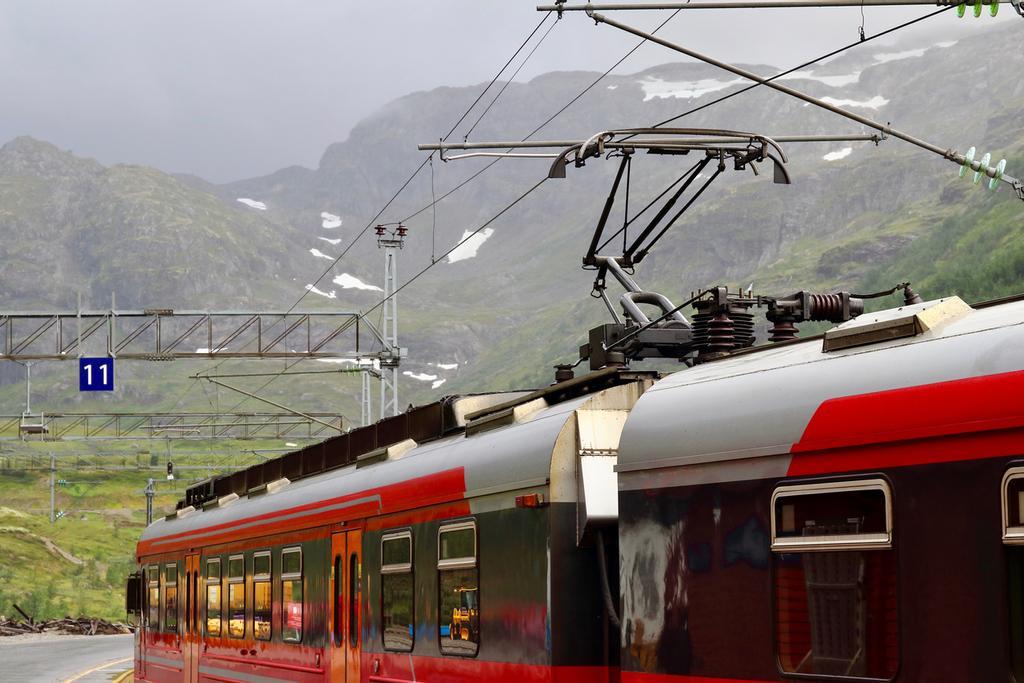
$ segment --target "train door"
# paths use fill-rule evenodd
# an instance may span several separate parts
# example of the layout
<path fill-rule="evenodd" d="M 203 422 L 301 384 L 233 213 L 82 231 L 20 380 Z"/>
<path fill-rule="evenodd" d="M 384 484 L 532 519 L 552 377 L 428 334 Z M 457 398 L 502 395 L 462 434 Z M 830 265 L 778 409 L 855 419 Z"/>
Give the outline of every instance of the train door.
<path fill-rule="evenodd" d="M 361 529 L 332 534 L 331 573 L 330 589 L 332 598 L 330 681 L 338 683 L 354 683 L 359 681 L 361 638 Z"/>
<path fill-rule="evenodd" d="M 202 636 L 199 620 L 200 612 L 199 606 L 200 594 L 200 559 L 198 554 L 186 555 L 185 562 L 185 613 L 182 642 L 183 667 L 184 681 L 188 683 L 198 683 L 199 655 Z"/>

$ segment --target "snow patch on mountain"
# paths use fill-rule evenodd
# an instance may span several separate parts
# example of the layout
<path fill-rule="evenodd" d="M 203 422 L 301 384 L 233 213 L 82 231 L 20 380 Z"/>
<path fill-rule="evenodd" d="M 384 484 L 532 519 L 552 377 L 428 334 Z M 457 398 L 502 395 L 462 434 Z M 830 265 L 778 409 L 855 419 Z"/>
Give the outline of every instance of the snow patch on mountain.
<path fill-rule="evenodd" d="M 464 231 L 463 235 L 458 246 L 449 253 L 448 258 L 448 263 L 452 263 L 476 257 L 479 249 L 495 232 L 492 228 L 486 228 L 482 231 L 475 234 L 468 230 Z"/>
<path fill-rule="evenodd" d="M 826 161 L 830 162 L 833 161 L 837 161 L 847 157 L 852 153 L 852 147 L 847 147 L 828 153 L 821 157 Z"/>
<path fill-rule="evenodd" d="M 716 79 L 702 79 L 694 81 L 667 81 L 654 77 L 649 77 L 639 81 L 645 94 L 644 102 L 657 98 L 663 99 L 672 98 L 695 99 L 707 94 L 719 91 L 734 85 L 745 83 L 744 79 L 739 78 L 727 81 Z"/>
<path fill-rule="evenodd" d="M 332 229 L 340 227 L 342 223 L 342 219 L 338 216 L 327 212 L 323 212 L 320 214 L 322 221 L 322 228 L 327 229 Z"/>
<path fill-rule="evenodd" d="M 263 211 L 267 209 L 266 203 L 247 198 L 242 198 L 237 198 L 237 201 L 251 208 Z"/>
<path fill-rule="evenodd" d="M 839 98 L 835 98 L 827 96 L 821 98 L 824 102 L 840 107 L 851 107 L 866 108 L 876 110 L 885 105 L 888 104 L 889 100 L 879 95 L 877 95 L 867 100 L 856 100 Z"/>
<path fill-rule="evenodd" d="M 376 291 L 383 291 L 382 288 L 363 282 L 358 278 L 347 273 L 343 273 L 333 278 L 333 283 L 338 285 L 345 289 L 354 289 Z"/>
<path fill-rule="evenodd" d="M 305 289 L 311 293 L 319 295 L 331 299 L 335 299 L 337 298 L 335 290 L 331 290 L 329 293 L 321 290 L 311 284 L 306 284 Z"/>

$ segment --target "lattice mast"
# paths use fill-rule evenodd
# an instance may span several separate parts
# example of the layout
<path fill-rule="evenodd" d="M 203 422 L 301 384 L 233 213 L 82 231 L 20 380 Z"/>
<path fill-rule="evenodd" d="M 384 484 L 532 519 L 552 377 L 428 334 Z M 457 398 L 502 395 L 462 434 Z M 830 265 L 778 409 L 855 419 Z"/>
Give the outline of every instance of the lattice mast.
<path fill-rule="evenodd" d="M 385 347 L 380 357 L 380 412 L 381 418 L 399 413 L 399 402 L 398 389 L 399 369 L 402 353 L 398 341 L 398 309 L 396 292 L 398 287 L 397 252 L 404 247 L 404 240 L 408 233 L 408 228 L 399 224 L 393 227 L 378 224 L 375 228 L 378 247 L 384 250 L 384 299 L 382 311 L 382 325 L 381 334 Z"/>

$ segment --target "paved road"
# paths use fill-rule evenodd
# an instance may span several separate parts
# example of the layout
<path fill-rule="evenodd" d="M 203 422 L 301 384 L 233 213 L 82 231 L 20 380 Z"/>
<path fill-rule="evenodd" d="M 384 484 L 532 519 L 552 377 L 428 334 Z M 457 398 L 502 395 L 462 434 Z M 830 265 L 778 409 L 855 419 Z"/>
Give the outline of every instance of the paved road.
<path fill-rule="evenodd" d="M 133 635 L 93 636 L 28 635 L 0 638 L 0 678 L 6 683 L 63 683 L 67 682 L 84 683 L 109 682 L 116 674 L 132 668 Z"/>

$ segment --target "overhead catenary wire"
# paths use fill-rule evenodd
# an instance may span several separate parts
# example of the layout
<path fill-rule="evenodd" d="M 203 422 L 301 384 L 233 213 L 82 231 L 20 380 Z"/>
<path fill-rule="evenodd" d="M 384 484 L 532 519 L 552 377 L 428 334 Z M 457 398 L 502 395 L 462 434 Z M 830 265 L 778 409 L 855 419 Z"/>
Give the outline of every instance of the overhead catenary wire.
<path fill-rule="evenodd" d="M 430 164 L 433 172 L 432 163 L 433 155 L 429 155 L 413 172 L 385 204 L 332 262 L 311 285 L 314 287 L 333 271 L 336 266 L 351 250 L 354 246 L 369 230 L 407 187 L 426 165 Z M 548 14 L 540 21 L 522 42 L 516 50 L 467 109 L 463 113 L 442 139 L 447 140 L 457 129 L 473 109 L 479 103 L 486 93 L 500 77 L 550 17 Z M 438 202 L 477 178 L 487 167 L 470 177 L 438 199 L 434 196 L 430 205 L 417 213 L 417 215 L 428 208 L 434 208 Z M 291 313 L 312 290 L 307 289 L 300 295 L 296 301 L 287 311 Z M 280 376 L 279 374 L 271 377 L 252 393 L 257 393 L 262 391 Z M 530 135 L 534 134 L 560 114 L 564 108 L 549 118 Z M 298 359 L 282 368 L 281 373 L 286 372 L 305 359 Z M 219 367 L 224 361 L 220 361 L 205 371 L 207 373 Z M 247 402 L 252 397 L 245 397 L 236 404 L 236 408 Z M 436 262 L 433 247 L 432 249 L 432 264 Z M 525 63 L 533 53 L 535 48 L 522 63 Z M 433 193 L 433 178 L 432 180 L 432 195 Z M 557 25 L 557 20 L 552 26 Z"/>
<path fill-rule="evenodd" d="M 464 140 L 468 140 L 469 136 L 476 128 L 520 72 L 558 23 L 557 19 L 545 32 L 520 64 L 499 90 L 495 97 L 487 106 L 476 120 L 464 134 Z"/>
<path fill-rule="evenodd" d="M 551 115 L 524 137 L 521 141 L 526 142 L 557 118 L 576 102 L 597 85 L 648 41 L 647 39 L 642 39 L 602 73 L 587 85 L 563 106 Z M 444 200 L 477 178 L 502 160 L 502 158 L 497 158 L 490 162 L 430 204 L 419 209 L 402 220 L 406 222 L 419 215 L 430 208 L 436 203 Z M 650 33 L 656 34 L 678 14 L 678 9 L 655 27 Z"/>
<path fill-rule="evenodd" d="M 652 125 L 653 128 L 661 127 L 735 97 L 803 69 L 840 54 L 846 51 L 934 17 L 952 8 L 945 7 L 916 18 L 906 21 L 860 40 L 848 44 L 769 77 L 760 82 L 754 82 L 740 89 L 718 97 L 694 108 Z"/>
<path fill-rule="evenodd" d="M 547 126 L 598 84 L 609 74 L 637 51 L 641 47 L 648 42 L 648 38 L 643 38 L 605 71 L 592 81 L 564 105 L 526 135 L 523 140 L 527 140 Z M 467 235 L 458 243 L 409 280 L 401 285 L 391 296 L 396 295 L 459 246 L 469 239 L 477 234 L 509 209 L 531 193 L 544 182 L 545 178 L 503 209 L 494 217 L 476 230 Z M 389 201 L 352 241 L 343 252 L 318 279 L 314 286 L 327 275 L 369 228 L 376 223 L 377 219 L 390 205 L 394 200 L 408 185 L 422 169 L 427 164 L 432 160 L 432 153 L 417 169 Z M 500 158 L 494 160 L 460 183 L 458 185 L 402 221 L 405 222 L 427 210 L 468 184 L 473 181 L 501 160 Z M 651 32 L 652 35 L 657 33 L 678 14 L 678 9 L 658 24 Z M 262 391 L 282 375 L 279 373 L 271 377 L 259 387 L 251 393 L 255 394 Z M 377 308 L 382 307 L 387 298 L 382 300 L 356 318 L 356 320 L 360 320 Z M 284 367 L 281 373 L 285 372 L 304 360 L 300 358 Z M 252 397 L 245 397 L 235 405 L 236 409 Z M 458 122 L 442 141 L 446 140 L 458 126 Z M 308 292 L 308 290 L 298 298 L 300 302 Z M 529 41 L 530 35 L 524 43 L 524 45 Z M 502 70 L 512 61 L 513 57 Z M 473 104 L 479 101 L 481 95 Z M 492 80 L 497 80 L 497 76 Z M 346 325 L 346 329 L 351 325 Z"/>

